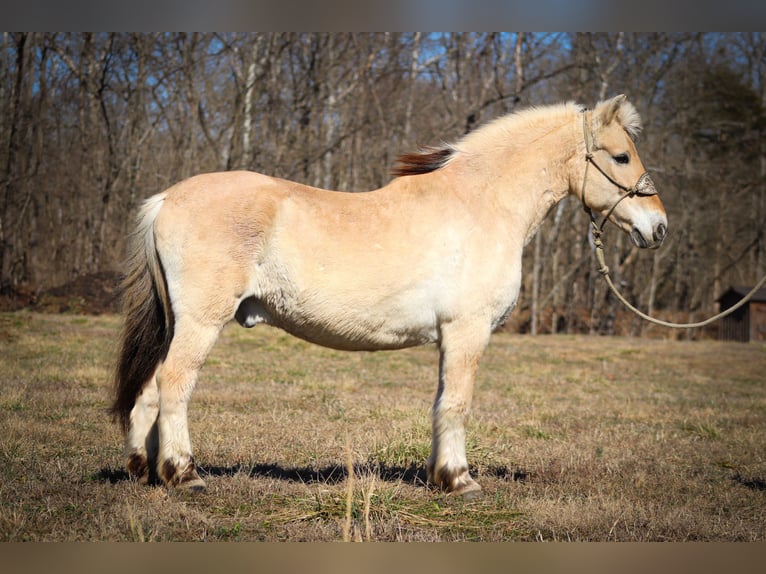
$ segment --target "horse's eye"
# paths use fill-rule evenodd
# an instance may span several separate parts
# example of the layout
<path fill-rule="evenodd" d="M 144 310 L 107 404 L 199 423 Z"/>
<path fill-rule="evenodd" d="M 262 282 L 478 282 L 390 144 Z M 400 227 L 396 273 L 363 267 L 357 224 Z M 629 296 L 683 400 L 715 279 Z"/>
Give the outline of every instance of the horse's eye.
<path fill-rule="evenodd" d="M 622 153 L 617 155 L 613 156 L 614 161 L 619 164 L 628 164 L 629 162 L 629 158 L 628 154 L 624 153 Z"/>

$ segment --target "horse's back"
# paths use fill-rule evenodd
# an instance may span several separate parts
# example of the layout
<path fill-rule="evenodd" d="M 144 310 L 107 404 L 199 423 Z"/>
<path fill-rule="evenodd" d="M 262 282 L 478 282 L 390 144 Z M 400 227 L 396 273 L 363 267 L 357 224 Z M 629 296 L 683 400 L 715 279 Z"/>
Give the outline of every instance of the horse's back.
<path fill-rule="evenodd" d="M 216 206 L 221 209 L 229 210 L 233 207 L 251 202 L 259 196 L 274 195 L 284 195 L 286 182 L 260 173 L 243 170 L 239 171 L 203 173 L 184 179 L 165 190 L 166 204 L 176 209 L 183 210 L 190 214 L 195 214 L 201 210 L 215 210 Z"/>

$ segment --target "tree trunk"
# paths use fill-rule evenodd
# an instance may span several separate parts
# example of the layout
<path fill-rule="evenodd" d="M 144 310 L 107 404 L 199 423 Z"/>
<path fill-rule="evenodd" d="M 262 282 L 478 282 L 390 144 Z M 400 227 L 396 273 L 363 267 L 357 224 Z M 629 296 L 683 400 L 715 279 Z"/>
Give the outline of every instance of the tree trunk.
<path fill-rule="evenodd" d="M 15 38 L 14 46 L 16 54 L 11 93 L 8 99 L 8 109 L 6 113 L 8 120 L 8 135 L 5 144 L 5 161 L 3 177 L 3 193 L 2 212 L 0 216 L 0 293 L 7 291 L 16 285 L 16 279 L 15 266 L 18 255 L 15 248 L 16 240 L 11 231 L 11 220 L 15 216 L 14 209 L 15 198 L 18 191 L 18 152 L 20 125 L 20 112 L 26 64 L 28 33 L 14 34 Z M 4 33 L 4 40 L 8 37 Z"/>

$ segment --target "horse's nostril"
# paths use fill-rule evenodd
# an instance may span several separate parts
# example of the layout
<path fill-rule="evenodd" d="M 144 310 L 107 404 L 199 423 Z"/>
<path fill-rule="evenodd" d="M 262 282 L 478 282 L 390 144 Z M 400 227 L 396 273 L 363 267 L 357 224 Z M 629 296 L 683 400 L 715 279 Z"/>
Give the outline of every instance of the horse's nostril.
<path fill-rule="evenodd" d="M 657 241 L 662 241 L 664 238 L 666 234 L 667 230 L 667 228 L 665 224 L 659 224 L 655 230 L 654 233 L 654 239 Z"/>

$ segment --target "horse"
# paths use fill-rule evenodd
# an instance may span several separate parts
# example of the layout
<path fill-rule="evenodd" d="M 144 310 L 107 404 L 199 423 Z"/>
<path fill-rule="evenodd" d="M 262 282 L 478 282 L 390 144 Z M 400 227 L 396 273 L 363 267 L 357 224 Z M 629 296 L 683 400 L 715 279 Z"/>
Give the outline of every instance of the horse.
<path fill-rule="evenodd" d="M 439 352 L 439 374 L 432 410 L 431 454 L 425 464 L 431 487 L 466 499 L 480 494 L 481 487 L 470 475 L 465 446 L 465 425 L 471 406 L 475 374 L 492 332 L 505 321 L 516 305 L 522 281 L 522 251 L 553 206 L 573 194 L 587 210 L 610 220 L 640 248 L 658 248 L 667 233 L 665 209 L 637 153 L 634 140 L 641 129 L 640 115 L 623 94 L 587 108 L 571 102 L 526 109 L 495 118 L 454 142 L 400 156 L 389 183 L 379 189 L 358 193 L 329 191 L 245 170 L 194 175 L 143 202 L 129 243 L 122 292 L 124 318 L 111 412 L 124 431 L 127 472 L 138 480 L 196 492 L 207 488 L 197 471 L 188 429 L 187 408 L 201 368 L 223 327 L 234 320 L 247 329 L 263 323 L 318 345 L 349 351 L 392 350 L 434 343 Z"/>

